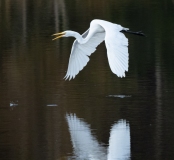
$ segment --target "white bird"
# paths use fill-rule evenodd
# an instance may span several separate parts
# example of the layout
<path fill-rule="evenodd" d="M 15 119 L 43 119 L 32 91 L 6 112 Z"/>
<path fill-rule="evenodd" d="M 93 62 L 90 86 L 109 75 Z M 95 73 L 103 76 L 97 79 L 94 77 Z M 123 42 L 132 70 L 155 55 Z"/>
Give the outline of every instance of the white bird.
<path fill-rule="evenodd" d="M 66 114 L 66 118 L 68 123 L 71 139 L 74 151 L 74 155 L 76 160 L 121 160 L 130 159 L 130 129 L 129 124 L 125 121 L 127 120 L 120 120 L 111 127 L 111 129 L 108 148 L 98 142 L 91 132 L 90 126 L 81 119 L 80 119 L 74 114 Z"/>
<path fill-rule="evenodd" d="M 107 54 L 110 67 L 112 72 L 118 76 L 119 77 L 125 77 L 125 71 L 128 71 L 128 40 L 122 32 L 135 34 L 138 35 L 144 36 L 144 35 L 141 31 L 137 32 L 127 31 L 130 29 L 126 28 L 125 28 L 120 25 L 116 24 L 107 21 L 101 20 L 97 20 L 97 19 L 91 21 L 89 29 L 81 35 L 78 33 L 70 30 L 59 33 L 52 34 L 54 35 L 52 36 L 56 36 L 53 40 L 63 37 L 75 37 L 76 39 L 73 44 L 69 61 L 68 69 L 65 77 L 63 78 L 70 80 L 76 76 L 87 64 L 89 60 L 89 56 L 95 51 L 97 46 L 102 42 L 105 40 L 105 44 L 107 49 Z"/>

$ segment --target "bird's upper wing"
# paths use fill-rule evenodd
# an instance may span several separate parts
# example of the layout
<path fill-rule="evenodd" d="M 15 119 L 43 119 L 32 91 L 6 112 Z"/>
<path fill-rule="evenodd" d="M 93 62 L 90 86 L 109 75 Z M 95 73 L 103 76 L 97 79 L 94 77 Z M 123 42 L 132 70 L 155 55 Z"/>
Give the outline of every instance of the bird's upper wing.
<path fill-rule="evenodd" d="M 127 124 L 125 120 L 120 120 L 120 121 L 112 126 L 112 127 L 110 135 L 108 151 L 108 156 L 107 160 L 120 159 L 120 160 L 125 159 L 129 159 L 130 157 L 130 129 L 129 124 Z"/>
<path fill-rule="evenodd" d="M 110 67 L 113 73 L 117 75 L 119 77 L 125 77 L 125 71 L 128 71 L 128 61 L 129 57 L 128 52 L 128 40 L 123 33 L 122 33 L 118 30 L 109 30 L 107 29 L 106 33 L 105 42 L 107 50 L 107 54 Z"/>
<path fill-rule="evenodd" d="M 89 56 L 95 51 L 97 46 L 104 40 L 105 34 L 104 32 L 99 32 L 101 33 L 95 33 L 90 39 L 87 43 L 83 44 L 78 43 L 78 42 L 76 39 L 73 44 L 69 61 L 68 69 L 66 74 L 65 79 L 68 79 L 69 77 L 69 80 L 75 77 L 79 72 L 80 71 L 85 67 L 89 60 Z M 89 29 L 84 33 L 83 33 L 82 37 L 85 38 L 88 34 L 89 33 Z"/>

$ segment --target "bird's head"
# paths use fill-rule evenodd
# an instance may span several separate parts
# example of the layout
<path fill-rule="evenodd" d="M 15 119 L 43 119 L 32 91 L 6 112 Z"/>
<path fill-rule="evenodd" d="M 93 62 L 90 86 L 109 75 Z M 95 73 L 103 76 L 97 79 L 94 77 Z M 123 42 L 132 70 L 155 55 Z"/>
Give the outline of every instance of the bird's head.
<path fill-rule="evenodd" d="M 65 32 L 56 33 L 51 36 L 57 36 L 53 39 L 51 40 L 55 40 L 59 38 L 66 37 L 71 37 L 75 34 L 74 33 L 73 31 L 63 31 Z"/>

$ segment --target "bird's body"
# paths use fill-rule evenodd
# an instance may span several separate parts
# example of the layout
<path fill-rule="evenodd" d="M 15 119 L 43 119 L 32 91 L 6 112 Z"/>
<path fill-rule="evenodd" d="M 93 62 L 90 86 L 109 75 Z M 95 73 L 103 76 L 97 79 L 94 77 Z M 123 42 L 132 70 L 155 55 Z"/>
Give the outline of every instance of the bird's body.
<path fill-rule="evenodd" d="M 90 28 L 85 32 L 81 35 L 79 33 L 72 31 L 67 31 L 59 33 L 54 34 L 54 35 L 59 37 L 57 37 L 52 40 L 54 40 L 58 38 L 65 37 L 75 37 L 76 39 L 73 44 L 71 51 L 67 73 L 65 77 L 65 79 L 69 79 L 75 78 L 75 77 L 86 65 L 89 60 L 89 56 L 95 51 L 97 46 L 102 42 L 105 41 L 105 43 L 107 50 L 107 54 L 110 67 L 112 72 L 118 76 L 119 77 L 125 77 L 125 71 L 128 71 L 128 40 L 122 32 L 122 31 L 135 34 L 142 35 L 144 34 L 141 32 L 135 32 L 127 31 L 130 29 L 126 28 L 125 28 L 120 25 L 112 23 L 107 21 L 101 20 L 93 20 L 90 24 Z"/>

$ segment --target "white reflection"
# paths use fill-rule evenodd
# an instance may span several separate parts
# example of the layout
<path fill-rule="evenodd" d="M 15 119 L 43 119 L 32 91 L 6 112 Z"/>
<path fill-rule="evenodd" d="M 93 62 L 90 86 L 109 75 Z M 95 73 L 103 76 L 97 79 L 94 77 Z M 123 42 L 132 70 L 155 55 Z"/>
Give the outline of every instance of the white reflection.
<path fill-rule="evenodd" d="M 128 123 L 126 123 L 126 120 L 120 120 L 112 126 L 110 134 L 109 144 L 108 149 L 99 143 L 96 138 L 92 135 L 89 125 L 86 123 L 81 119 L 77 118 L 75 114 L 66 114 L 66 118 L 68 123 L 72 143 L 74 151 L 74 154 L 77 160 L 122 160 L 129 159 L 130 157 L 130 128 Z"/>
<path fill-rule="evenodd" d="M 15 102 L 11 101 L 10 103 L 10 107 L 14 107 L 18 106 L 18 101 Z"/>
<path fill-rule="evenodd" d="M 113 97 L 124 98 L 131 97 L 131 95 L 109 95 L 106 97 Z"/>
<path fill-rule="evenodd" d="M 130 157 L 130 129 L 129 124 L 126 123 L 126 120 L 119 120 L 118 122 L 113 125 L 111 129 L 109 142 L 108 153 L 108 160 L 118 159 L 122 160 L 125 159 L 129 159 Z"/>
<path fill-rule="evenodd" d="M 47 104 L 46 106 L 51 107 L 55 107 L 59 105 L 55 104 Z"/>

